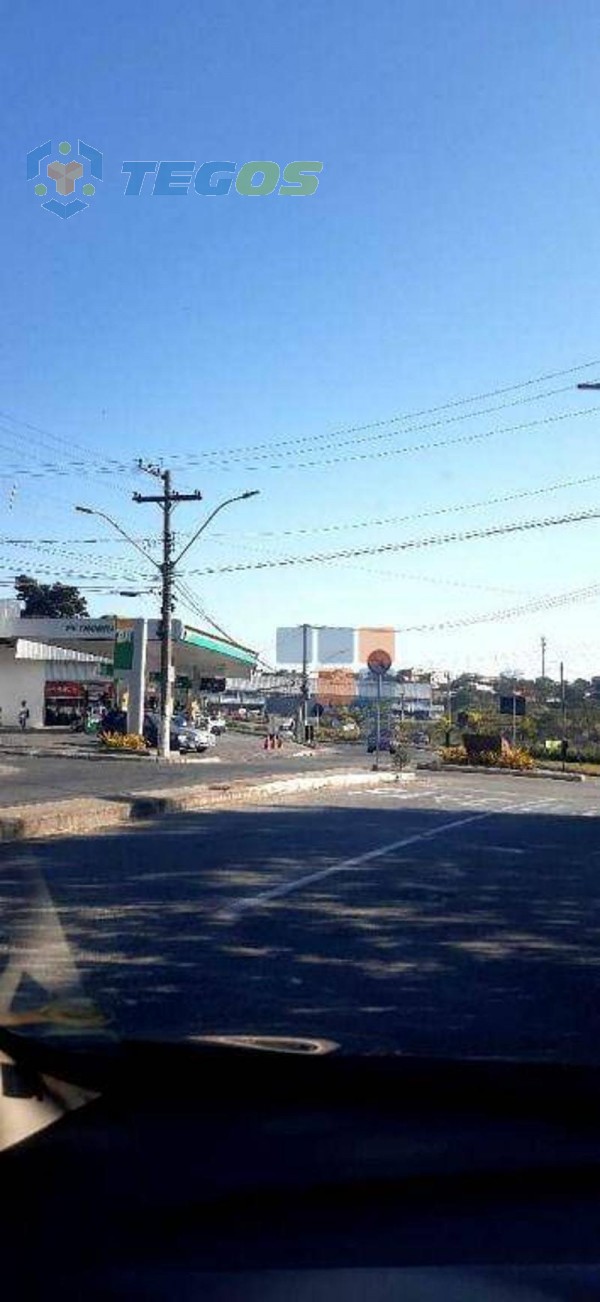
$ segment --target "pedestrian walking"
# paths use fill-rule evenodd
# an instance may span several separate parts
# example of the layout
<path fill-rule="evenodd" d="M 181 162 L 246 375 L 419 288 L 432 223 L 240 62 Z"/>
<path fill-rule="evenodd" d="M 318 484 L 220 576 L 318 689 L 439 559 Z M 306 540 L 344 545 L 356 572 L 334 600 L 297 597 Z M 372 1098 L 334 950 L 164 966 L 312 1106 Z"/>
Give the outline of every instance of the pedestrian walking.
<path fill-rule="evenodd" d="M 22 700 L 18 718 L 19 724 L 22 731 L 26 730 L 30 714 L 26 700 Z"/>
<path fill-rule="evenodd" d="M 264 748 L 267 749 L 275 749 L 276 741 L 276 726 L 275 719 L 271 716 L 269 716 L 267 722 L 267 735 L 265 739 Z"/>

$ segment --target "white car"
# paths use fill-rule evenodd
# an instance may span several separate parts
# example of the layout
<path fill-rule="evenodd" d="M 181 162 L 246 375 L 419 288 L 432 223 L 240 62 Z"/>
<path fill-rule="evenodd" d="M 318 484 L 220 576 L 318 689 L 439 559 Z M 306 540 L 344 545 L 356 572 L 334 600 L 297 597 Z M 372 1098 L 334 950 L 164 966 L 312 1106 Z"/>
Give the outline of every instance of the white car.
<path fill-rule="evenodd" d="M 218 715 L 203 721 L 203 726 L 205 723 L 211 733 L 213 733 L 216 737 L 222 735 L 226 730 L 227 725 L 225 717 L 222 715 Z"/>
<path fill-rule="evenodd" d="M 205 725 L 197 726 L 188 722 L 183 716 L 177 716 L 173 721 L 178 747 L 181 753 L 190 751 L 201 752 L 216 746 L 216 735 Z"/>

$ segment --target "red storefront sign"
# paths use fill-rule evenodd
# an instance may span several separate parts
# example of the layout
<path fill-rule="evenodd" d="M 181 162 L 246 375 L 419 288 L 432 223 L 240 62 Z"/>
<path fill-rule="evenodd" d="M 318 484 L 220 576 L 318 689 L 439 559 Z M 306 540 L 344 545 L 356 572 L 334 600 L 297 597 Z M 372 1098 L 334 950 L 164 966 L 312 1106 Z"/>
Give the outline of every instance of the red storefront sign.
<path fill-rule="evenodd" d="M 85 689 L 84 684 L 80 682 L 64 681 L 47 681 L 45 684 L 45 699 L 80 699 L 85 693 Z"/>

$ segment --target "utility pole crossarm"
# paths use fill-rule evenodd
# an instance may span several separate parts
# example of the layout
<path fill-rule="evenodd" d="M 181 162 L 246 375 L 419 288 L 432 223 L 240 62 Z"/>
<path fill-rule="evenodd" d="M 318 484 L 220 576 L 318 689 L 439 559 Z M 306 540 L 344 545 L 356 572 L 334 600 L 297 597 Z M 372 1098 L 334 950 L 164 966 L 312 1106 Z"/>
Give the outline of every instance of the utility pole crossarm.
<path fill-rule="evenodd" d="M 202 500 L 202 494 L 200 490 L 196 490 L 195 492 L 187 494 L 176 492 L 170 492 L 169 496 L 171 503 L 184 502 Z M 133 500 L 137 503 L 155 503 L 163 506 L 165 498 L 164 493 L 160 495 L 143 495 L 137 492 L 133 494 Z"/>

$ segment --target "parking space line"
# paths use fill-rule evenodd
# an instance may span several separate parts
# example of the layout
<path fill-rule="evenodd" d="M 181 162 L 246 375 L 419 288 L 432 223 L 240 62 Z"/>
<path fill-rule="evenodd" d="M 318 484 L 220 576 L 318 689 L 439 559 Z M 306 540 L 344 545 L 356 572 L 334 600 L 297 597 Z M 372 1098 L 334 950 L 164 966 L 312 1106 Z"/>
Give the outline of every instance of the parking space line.
<path fill-rule="evenodd" d="M 354 871 L 393 852 L 414 845 L 423 843 L 471 824 L 489 819 L 499 813 L 512 811 L 515 807 L 511 804 L 498 810 L 481 812 L 442 824 L 435 828 L 408 836 L 369 851 L 361 855 L 344 860 L 325 868 L 279 884 L 253 896 L 241 899 L 219 912 L 219 917 L 223 920 L 234 921 L 243 914 L 275 899 L 282 898 L 302 890 L 331 876 L 344 872 Z"/>

